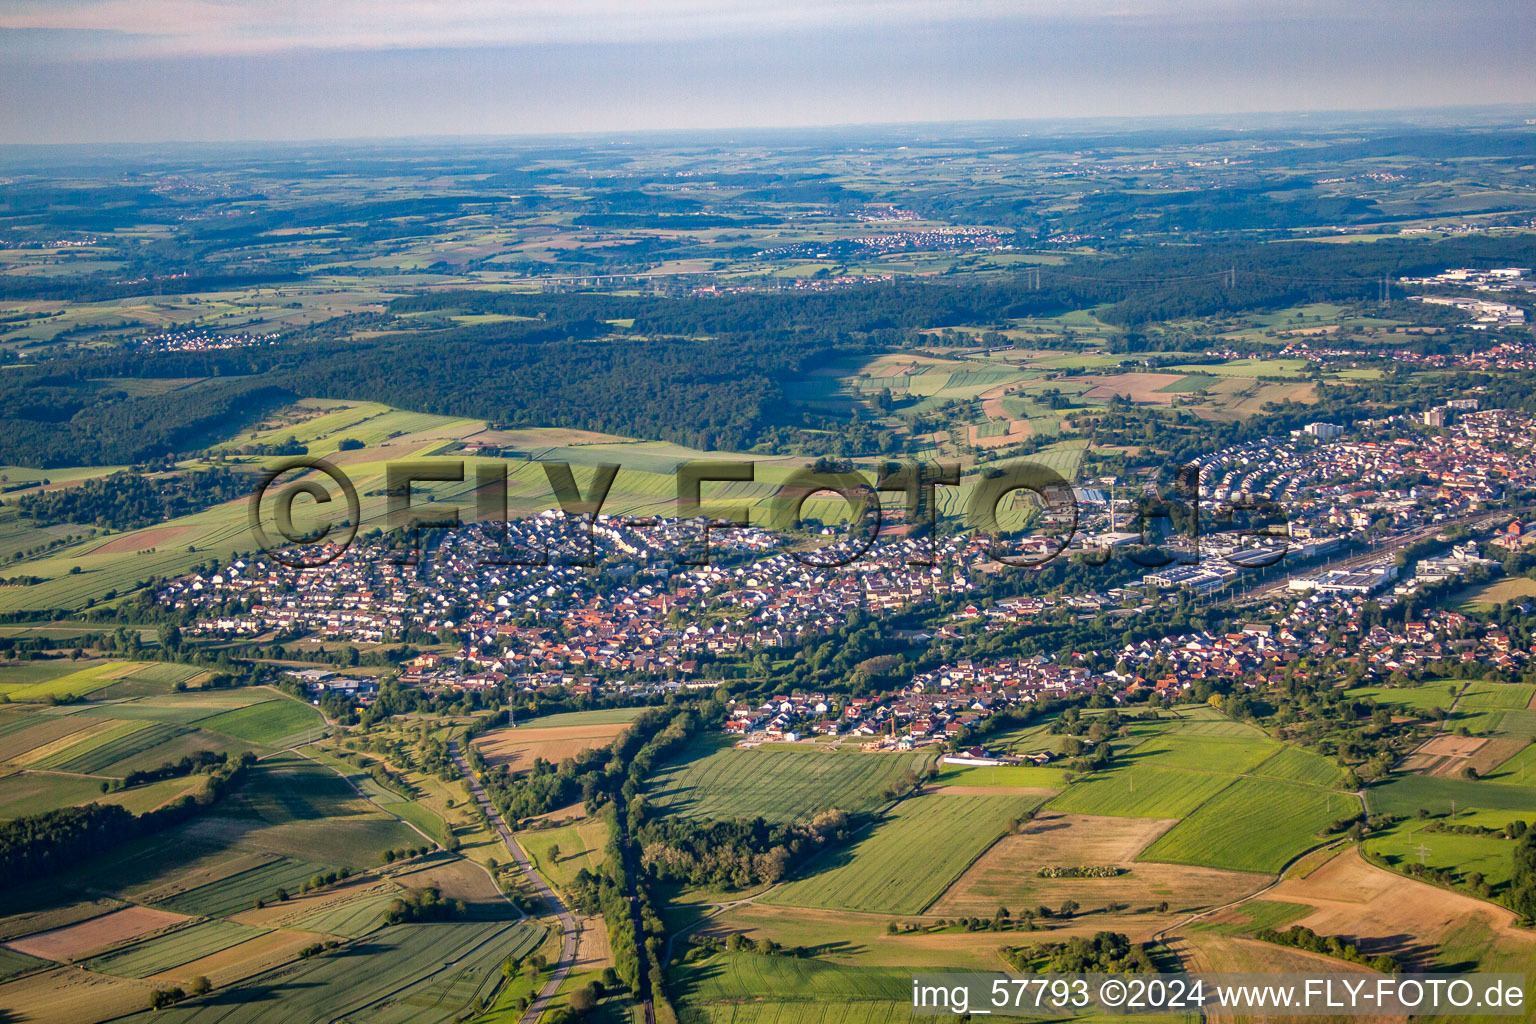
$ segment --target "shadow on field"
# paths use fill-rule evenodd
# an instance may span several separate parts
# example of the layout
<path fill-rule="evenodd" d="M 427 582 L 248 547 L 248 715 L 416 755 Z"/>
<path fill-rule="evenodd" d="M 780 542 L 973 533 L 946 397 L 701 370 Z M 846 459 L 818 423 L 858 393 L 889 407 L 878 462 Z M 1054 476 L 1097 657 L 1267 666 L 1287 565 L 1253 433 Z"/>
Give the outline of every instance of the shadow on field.
<path fill-rule="evenodd" d="M 1442 952 L 1437 945 L 1423 941 L 1420 937 L 1407 933 L 1397 933 L 1392 935 L 1361 938 L 1344 936 L 1345 941 L 1355 944 L 1365 956 L 1375 956 L 1385 954 L 1393 956 L 1409 970 L 1432 970 L 1438 973 L 1458 973 L 1478 971 L 1479 967 L 1477 960 L 1466 960 L 1452 963 L 1439 961 Z"/>
<path fill-rule="evenodd" d="M 833 955 L 854 956 L 868 951 L 868 947 L 843 940 L 805 947 L 809 956 L 818 957 Z"/>
<path fill-rule="evenodd" d="M 296 979 L 289 981 L 278 979 L 271 983 L 248 985 L 237 984 L 197 999 L 194 1004 L 204 1006 L 224 1006 L 265 1002 L 286 999 L 303 990 L 327 987 L 325 982 L 313 982 Z M 285 970 L 289 973 L 313 963 L 319 963 L 378 955 L 390 951 L 392 947 L 374 942 L 360 942 L 328 952 L 325 957 L 310 961 L 300 960 Z"/>

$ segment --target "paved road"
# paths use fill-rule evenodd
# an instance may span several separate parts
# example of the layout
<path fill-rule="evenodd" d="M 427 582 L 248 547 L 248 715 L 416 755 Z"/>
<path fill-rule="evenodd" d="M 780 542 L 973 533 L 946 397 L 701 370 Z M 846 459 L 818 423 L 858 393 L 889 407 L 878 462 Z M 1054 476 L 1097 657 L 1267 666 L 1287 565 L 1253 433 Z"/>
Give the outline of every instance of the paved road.
<path fill-rule="evenodd" d="M 545 884 L 486 795 L 480 783 L 463 758 L 456 741 L 450 740 L 448 746 L 451 757 L 462 772 L 473 796 L 480 805 L 501 837 L 505 847 L 518 864 L 537 894 L 554 907 L 563 932 L 561 956 L 550 979 L 534 999 L 521 1019 L 521 1024 L 534 1024 L 570 971 L 575 961 L 577 946 L 577 928 L 573 916 L 558 895 Z"/>

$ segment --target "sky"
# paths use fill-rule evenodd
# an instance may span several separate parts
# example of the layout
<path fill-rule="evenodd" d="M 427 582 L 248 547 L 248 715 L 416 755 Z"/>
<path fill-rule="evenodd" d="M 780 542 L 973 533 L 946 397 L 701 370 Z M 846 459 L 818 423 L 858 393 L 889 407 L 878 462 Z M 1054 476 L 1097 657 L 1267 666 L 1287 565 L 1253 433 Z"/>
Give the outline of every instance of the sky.
<path fill-rule="evenodd" d="M 716 0 L 0 0 L 0 143 L 284 140 L 449 135 L 497 135 L 1114 116 L 1123 117 L 1313 110 L 1372 110 L 1536 102 L 1536 5 L 1527 0 Z"/>

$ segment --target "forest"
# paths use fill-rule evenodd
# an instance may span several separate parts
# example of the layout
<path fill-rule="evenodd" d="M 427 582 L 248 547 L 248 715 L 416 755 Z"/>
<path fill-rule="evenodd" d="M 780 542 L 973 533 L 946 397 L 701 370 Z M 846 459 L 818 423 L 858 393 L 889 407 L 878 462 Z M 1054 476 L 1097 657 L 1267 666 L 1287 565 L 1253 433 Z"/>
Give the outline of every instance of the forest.
<path fill-rule="evenodd" d="M 481 418 L 502 426 L 567 426 L 715 449 L 745 450 L 795 428 L 839 426 L 786 398 L 785 380 L 832 359 L 917 344 L 919 329 L 1000 321 L 1085 308 L 1132 336 L 1152 322 L 1374 296 L 1382 277 L 1463 265 L 1536 264 L 1536 248 L 1526 235 L 1327 246 L 1302 242 L 1178 247 L 1111 259 L 1085 258 L 1041 271 L 1038 282 L 1020 273 L 952 282 L 881 283 L 822 293 L 752 293 L 708 298 L 441 290 L 398 298 L 383 313 L 331 318 L 295 334 L 285 344 L 258 349 L 158 354 L 132 349 L 70 355 L 37 364 L 12 366 L 0 381 L 0 429 L 9 440 L 13 462 L 42 467 L 138 462 L 192 451 L 301 396 L 372 401 L 416 411 Z M 113 378 L 200 378 L 201 384 L 147 397 L 113 389 Z M 421 313 L 498 314 L 531 319 L 452 326 L 407 317 Z"/>

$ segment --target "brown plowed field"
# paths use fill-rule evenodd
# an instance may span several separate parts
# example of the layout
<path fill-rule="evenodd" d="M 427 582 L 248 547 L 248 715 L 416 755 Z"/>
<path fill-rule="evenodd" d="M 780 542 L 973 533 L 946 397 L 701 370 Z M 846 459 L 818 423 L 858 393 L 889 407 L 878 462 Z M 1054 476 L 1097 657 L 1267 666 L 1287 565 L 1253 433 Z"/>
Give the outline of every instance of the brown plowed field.
<path fill-rule="evenodd" d="M 77 960 L 88 954 L 191 919 L 185 915 L 138 906 L 132 906 L 69 926 L 24 937 L 6 944 L 12 949 L 40 958 L 61 961 Z"/>

